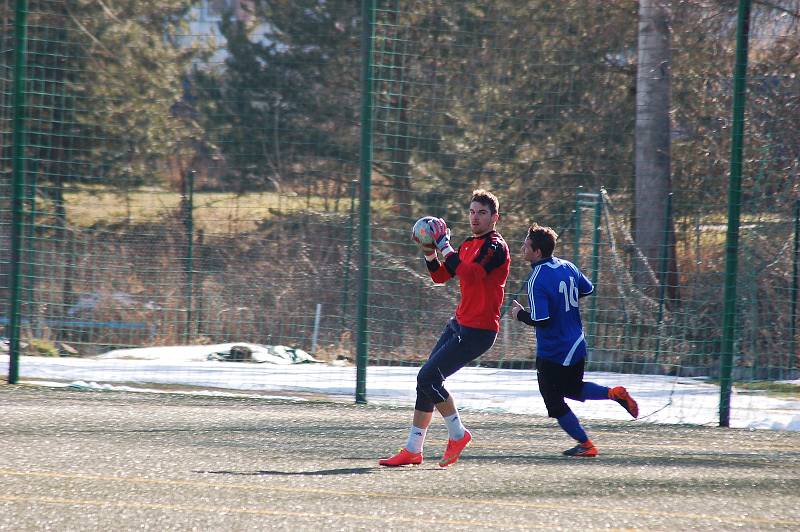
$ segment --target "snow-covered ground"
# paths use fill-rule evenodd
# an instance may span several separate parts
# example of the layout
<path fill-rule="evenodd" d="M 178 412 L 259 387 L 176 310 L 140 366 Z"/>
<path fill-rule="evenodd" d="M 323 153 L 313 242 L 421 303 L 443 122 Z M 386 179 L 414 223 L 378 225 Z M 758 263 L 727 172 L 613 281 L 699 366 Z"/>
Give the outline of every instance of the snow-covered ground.
<path fill-rule="evenodd" d="M 208 360 L 209 352 L 220 346 L 174 346 L 110 352 L 95 358 L 64 358 L 20 357 L 20 381 L 89 389 L 156 391 L 147 385 L 187 385 L 206 390 L 192 393 L 229 394 L 251 393 L 261 395 L 280 396 L 280 392 L 311 392 L 330 395 L 355 396 L 356 368 L 318 363 L 248 363 Z M 640 419 L 636 422 L 657 423 L 679 423 L 716 426 L 719 421 L 719 387 L 700 379 L 593 372 L 584 378 L 606 386 L 625 385 L 639 403 Z M 487 368 L 464 368 L 445 382 L 460 408 L 466 411 L 492 411 L 545 416 L 546 412 L 536 384 L 536 372 L 532 370 L 502 370 Z M 800 431 L 800 400 L 770 397 L 764 394 L 734 390 L 731 398 L 730 427 Z M 414 407 L 417 367 L 369 367 L 367 371 L 367 398 L 369 402 Z M 577 415 L 582 418 L 628 420 L 630 416 L 618 405 L 609 401 L 570 402 Z M 8 355 L 0 355 L 0 367 L 8 368 Z"/>

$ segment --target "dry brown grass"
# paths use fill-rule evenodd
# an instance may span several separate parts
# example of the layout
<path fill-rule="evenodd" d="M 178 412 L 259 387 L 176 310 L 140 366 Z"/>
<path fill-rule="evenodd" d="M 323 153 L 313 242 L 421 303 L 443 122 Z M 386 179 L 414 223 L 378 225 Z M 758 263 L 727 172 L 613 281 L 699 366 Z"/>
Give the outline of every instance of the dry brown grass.
<path fill-rule="evenodd" d="M 261 224 L 277 216 L 301 212 L 336 212 L 343 214 L 350 212 L 350 198 L 344 198 L 337 202 L 319 195 L 309 196 L 297 193 L 253 192 L 238 194 L 227 192 L 195 192 L 193 196 L 194 206 L 193 216 L 195 229 L 202 230 L 207 234 L 233 234 L 253 231 Z M 67 208 L 67 221 L 71 227 L 86 228 L 104 224 L 124 222 L 134 224 L 157 221 L 181 209 L 181 195 L 175 191 L 153 187 L 145 187 L 122 195 L 107 187 L 83 185 L 72 189 L 64 195 Z M 391 208 L 389 201 L 372 201 L 372 209 L 385 212 Z M 358 210 L 358 199 L 354 207 Z"/>

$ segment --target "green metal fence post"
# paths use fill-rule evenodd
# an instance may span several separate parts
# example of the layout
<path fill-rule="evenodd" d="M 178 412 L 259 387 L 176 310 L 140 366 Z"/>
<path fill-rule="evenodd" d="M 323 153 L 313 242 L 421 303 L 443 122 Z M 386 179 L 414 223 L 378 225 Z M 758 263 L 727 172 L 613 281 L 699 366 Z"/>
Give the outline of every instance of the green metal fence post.
<path fill-rule="evenodd" d="M 746 284 L 749 294 L 749 300 L 748 309 L 750 313 L 749 326 L 750 330 L 749 334 L 750 338 L 750 351 L 753 357 L 751 369 L 751 379 L 757 379 L 760 362 L 760 358 L 757 347 L 758 339 L 759 322 L 758 295 L 758 269 L 754 267 L 746 268 L 747 273 L 745 275 L 751 277 Z M 769 362 L 765 367 L 769 372 Z"/>
<path fill-rule="evenodd" d="M 730 405 L 731 383 L 736 315 L 736 280 L 738 264 L 738 245 L 740 218 L 741 184 L 744 120 L 746 97 L 746 80 L 748 57 L 749 29 L 751 4 L 750 0 L 740 0 L 738 7 L 736 60 L 734 74 L 734 86 L 732 112 L 731 149 L 728 210 L 728 223 L 726 239 L 726 259 L 723 314 L 723 328 L 720 358 L 720 384 L 719 425 L 728 428 L 730 420 Z"/>
<path fill-rule="evenodd" d="M 201 265 L 198 272 L 198 276 L 193 280 L 193 311 L 194 321 L 193 325 L 196 336 L 203 336 L 203 325 L 205 309 L 204 304 L 203 282 L 205 277 L 206 252 L 204 236 L 204 228 L 197 229 L 197 235 L 196 239 L 197 243 L 198 254 Z"/>
<path fill-rule="evenodd" d="M 800 257 L 800 200 L 796 200 L 795 204 L 794 219 L 794 246 L 792 276 L 790 323 L 789 354 L 787 368 L 791 379 L 795 367 L 797 354 L 796 351 L 797 346 L 796 337 L 797 308 L 798 286 L 798 261 Z"/>
<path fill-rule="evenodd" d="M 368 341 L 367 326 L 369 277 L 370 209 L 372 158 L 372 57 L 373 31 L 375 20 L 375 9 L 374 0 L 362 0 L 362 80 L 361 131 L 360 142 L 361 146 L 360 175 L 361 181 L 360 192 L 359 217 L 360 231 L 359 270 L 360 276 L 358 292 L 357 325 L 357 357 L 355 402 L 361 404 L 366 403 L 366 372 L 368 357 Z"/>
<path fill-rule="evenodd" d="M 573 263 L 580 268 L 579 260 L 580 262 L 580 251 L 581 229 L 581 207 L 582 187 L 579 186 L 576 193 L 575 214 L 575 226 Z"/>
<path fill-rule="evenodd" d="M 194 238 L 193 215 L 193 198 L 195 170 L 190 170 L 187 174 L 183 194 L 182 201 L 184 208 L 184 222 L 186 230 L 186 237 L 187 241 L 186 256 L 184 260 L 186 281 L 185 294 L 186 316 L 184 335 L 184 341 L 188 343 L 192 336 L 192 330 L 193 284 L 193 242 Z"/>
<path fill-rule="evenodd" d="M 9 339 L 9 361 L 8 384 L 17 384 L 19 375 L 20 313 L 21 300 L 20 287 L 24 186 L 24 161 L 25 79 L 26 28 L 27 6 L 26 0 L 17 0 L 15 8 L 15 48 L 13 134 L 12 169 L 12 220 L 11 235 L 10 306 L 9 321 L 7 327 L 7 335 Z"/>
<path fill-rule="evenodd" d="M 592 284 L 596 286 L 599 278 L 599 263 L 602 213 L 603 197 L 602 190 L 598 191 L 594 206 L 593 234 L 592 249 L 592 279 L 591 277 Z M 590 343 L 594 339 L 596 328 L 597 296 L 591 298 L 590 304 L 589 321 L 589 335 Z"/>

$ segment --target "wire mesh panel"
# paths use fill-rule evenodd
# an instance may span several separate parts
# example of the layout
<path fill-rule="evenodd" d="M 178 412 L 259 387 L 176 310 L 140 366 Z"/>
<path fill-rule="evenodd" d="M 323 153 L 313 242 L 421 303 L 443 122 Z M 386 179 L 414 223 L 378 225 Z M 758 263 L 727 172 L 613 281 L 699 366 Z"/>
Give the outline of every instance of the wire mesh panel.
<path fill-rule="evenodd" d="M 263 361 L 299 362 L 309 353 L 322 363 L 315 374 L 286 369 L 278 381 L 293 389 L 351 392 L 354 382 L 359 251 L 371 257 L 366 334 L 370 366 L 417 366 L 425 360 L 460 298 L 457 281 L 435 287 L 409 230 L 424 214 L 445 218 L 457 245 L 471 234 L 466 214 L 472 190 L 485 187 L 500 198 L 499 227 L 513 256 L 497 341 L 475 364 L 489 369 L 463 374 L 471 385 L 495 369 L 505 382 L 531 387 L 536 335 L 507 312 L 513 298 L 528 306 L 525 284 L 531 270 L 519 248 L 531 222 L 551 226 L 559 235 L 556 256 L 575 262 L 596 285 L 595 295 L 580 302 L 590 354 L 588 370 L 643 395 L 668 388 L 668 396 L 644 415 L 669 407 L 683 421 L 698 407 L 681 391 L 686 384 L 715 387 L 720 376 L 726 248 L 731 229 L 740 235 L 733 379 L 740 412 L 784 389 L 791 397 L 797 373 L 797 326 L 799 213 L 798 3 L 789 0 L 752 5 L 740 225 L 730 226 L 728 198 L 737 8 L 729 3 L 686 2 L 486 1 L 375 0 L 373 33 L 363 40 L 360 6 L 344 0 L 162 0 L 154 2 L 26 1 L 25 65 L 15 65 L 17 2 L 0 1 L 1 51 L 0 319 L 11 320 L 12 170 L 22 172 L 18 313 L 22 378 L 138 382 L 257 389 L 270 379 Z M 371 241 L 359 243 L 360 128 L 362 96 L 372 108 Z M 12 156 L 13 116 L 24 113 L 23 157 Z M 363 44 L 371 45 L 370 95 L 360 92 Z M 14 81 L 22 77 L 24 91 L 15 104 Z M 405 378 L 413 396 L 413 368 Z M 703 406 L 713 422 L 717 407 Z"/>
<path fill-rule="evenodd" d="M 315 16 L 312 4 L 169 1 L 157 2 L 28 2 L 25 80 L 25 139 L 21 333 L 24 355 L 68 355 L 77 358 L 150 360 L 154 352 L 119 351 L 124 348 L 207 345 L 201 352 L 166 355 L 178 365 L 116 373 L 106 362 L 101 370 L 66 370 L 63 379 L 133 380 L 145 382 L 192 383 L 192 375 L 208 373 L 202 363 L 238 360 L 302 361 L 311 350 L 322 361 L 350 354 L 349 316 L 353 313 L 352 267 L 359 90 L 351 85 L 359 70 L 359 25 L 353 5 L 330 3 Z M 4 4 L 4 58 L 13 47 L 14 2 Z M 3 220 L 10 219 L 9 193 L 11 158 L 4 145 Z M 4 84 L 3 140 L 11 130 L 10 84 Z M 37 359 L 23 357 L 21 377 L 43 377 Z M 3 78 L 13 77 L 13 61 L 3 61 Z M 225 376 L 208 380 L 209 385 L 226 388 Z M 258 382 L 246 372 L 236 380 Z M 245 347 L 231 353 L 231 343 Z M 264 353 L 252 345 L 270 347 Z"/>
<path fill-rule="evenodd" d="M 12 191 L 11 167 L 13 142 L 12 137 L 14 113 L 13 96 L 15 35 L 13 9 L 13 3 L 8 0 L 3 0 L 0 4 L 0 62 L 0 170 L 0 236 L 0 283 L 4 295 L 8 295 L 10 264 L 11 205 Z M 2 308 L 7 309 L 8 297 L 5 297 Z"/>
<path fill-rule="evenodd" d="M 686 378 L 713 383 L 719 378 L 730 152 L 730 128 L 737 7 L 693 3 L 640 2 L 639 7 L 618 3 L 552 2 L 378 2 L 375 36 L 375 174 L 378 193 L 393 205 L 375 240 L 374 307 L 386 307 L 394 289 L 396 306 L 383 309 L 391 318 L 372 321 L 373 336 L 380 339 L 371 353 L 378 363 L 417 363 L 426 357 L 459 297 L 455 286 L 433 287 L 418 253 L 407 243 L 407 261 L 397 264 L 407 229 L 422 214 L 445 217 L 459 242 L 469 235 L 465 213 L 472 188 L 485 187 L 499 195 L 502 215 L 498 227 L 516 253 L 530 221 L 554 227 L 561 237 L 555 254 L 576 263 L 597 285 L 597 295 L 581 304 L 590 351 L 589 371 L 610 372 L 637 392 L 648 394 L 647 386 L 671 389 L 678 394 Z M 796 102 L 786 72 L 786 53 L 797 53 L 797 5 L 759 5 L 754 11 L 749 113 L 762 117 L 747 123 L 741 251 L 739 311 L 734 375 L 741 387 L 776 389 L 775 379 L 797 379 L 796 365 L 785 353 L 795 353 L 796 287 L 791 289 L 797 173 L 796 136 L 785 130 L 777 136 L 769 131 L 788 122 L 770 91 Z M 531 368 L 535 344 L 533 333 L 505 318 L 494 349 L 479 359 L 479 365 L 504 368 Z M 527 303 L 521 286 L 531 269 L 515 255 L 506 294 Z M 784 160 L 769 156 L 761 143 L 770 145 L 779 137 Z M 776 319 L 764 320 L 763 311 L 774 304 L 783 309 Z M 643 386 L 635 374 L 666 376 Z M 401 277 L 414 282 L 415 290 L 396 290 Z M 673 394 L 662 406 L 682 403 Z M 751 403 L 743 397 L 737 399 L 740 409 Z M 782 64 L 774 71 L 765 66 L 775 61 Z M 770 187 L 769 167 L 777 174 Z M 782 109 L 797 108 L 786 101 Z"/>

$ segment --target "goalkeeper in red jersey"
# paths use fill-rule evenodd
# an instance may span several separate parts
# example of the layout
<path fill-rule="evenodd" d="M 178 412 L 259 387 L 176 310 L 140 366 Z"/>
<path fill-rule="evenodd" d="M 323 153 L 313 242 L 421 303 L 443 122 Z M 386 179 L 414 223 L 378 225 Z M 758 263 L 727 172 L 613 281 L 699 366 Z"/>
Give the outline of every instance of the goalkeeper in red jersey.
<path fill-rule="evenodd" d="M 455 277 L 459 279 L 461 298 L 454 315 L 448 322 L 425 364 L 420 368 L 417 378 L 417 396 L 412 424 L 406 444 L 396 455 L 379 460 L 381 466 L 397 466 L 422 463 L 424 439 L 435 409 L 444 417 L 450 439 L 439 466 L 444 467 L 456 462 L 473 436 L 462 423 L 453 398 L 444 386 L 444 380 L 491 348 L 499 331 L 500 309 L 504 299 L 504 290 L 510 267 L 510 256 L 507 244 L 495 228 L 499 215 L 499 204 L 497 198 L 486 190 L 478 189 L 473 192 L 469 205 L 469 219 L 472 235 L 463 242 L 456 252 L 450 242 L 450 231 L 442 219 L 432 220 L 431 227 L 435 244 L 421 245 L 429 272 L 434 282 L 442 284 Z M 437 250 L 445 260 L 439 261 Z"/>

